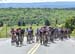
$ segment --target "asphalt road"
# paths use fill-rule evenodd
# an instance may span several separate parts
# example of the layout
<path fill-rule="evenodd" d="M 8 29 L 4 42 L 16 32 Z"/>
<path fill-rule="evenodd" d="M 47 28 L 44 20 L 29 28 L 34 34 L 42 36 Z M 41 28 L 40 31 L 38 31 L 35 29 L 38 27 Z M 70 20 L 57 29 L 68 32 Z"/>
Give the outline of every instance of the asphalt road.
<path fill-rule="evenodd" d="M 9 38 L 7 39 L 0 39 L 0 54 L 75 54 L 75 40 L 74 39 L 70 39 L 62 41 L 58 40 L 59 41 L 55 41 L 55 43 L 48 43 L 48 46 L 40 45 L 39 43 L 27 44 L 26 42 L 26 38 L 24 38 L 24 43 L 22 47 L 17 47 L 14 45 L 12 46 L 10 41 L 12 40 Z"/>

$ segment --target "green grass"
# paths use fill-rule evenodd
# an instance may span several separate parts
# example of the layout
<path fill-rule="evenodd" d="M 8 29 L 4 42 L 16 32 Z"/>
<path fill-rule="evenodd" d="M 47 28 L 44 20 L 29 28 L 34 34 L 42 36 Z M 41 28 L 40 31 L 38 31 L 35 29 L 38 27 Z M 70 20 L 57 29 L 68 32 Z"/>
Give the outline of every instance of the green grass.
<path fill-rule="evenodd" d="M 25 26 L 20 26 L 14 25 L 16 26 L 9 27 L 5 25 L 4 25 L 0 31 L 0 38 L 5 38 L 10 37 L 10 32 L 11 28 L 16 28 L 14 29 L 21 28 L 25 28 L 23 29 L 28 28 L 31 27 L 29 25 Z M 38 26 L 34 25 L 32 26 L 33 30 L 35 30 L 36 28 L 40 28 L 42 26 Z M 34 32 L 35 32 L 36 31 L 34 31 Z"/>
<path fill-rule="evenodd" d="M 0 31 L 0 38 L 3 38 L 8 37 L 8 33 L 10 29 L 10 27 L 3 26 L 3 27 Z"/>
<path fill-rule="evenodd" d="M 72 37 L 75 37 L 75 29 L 74 29 L 71 34 Z"/>

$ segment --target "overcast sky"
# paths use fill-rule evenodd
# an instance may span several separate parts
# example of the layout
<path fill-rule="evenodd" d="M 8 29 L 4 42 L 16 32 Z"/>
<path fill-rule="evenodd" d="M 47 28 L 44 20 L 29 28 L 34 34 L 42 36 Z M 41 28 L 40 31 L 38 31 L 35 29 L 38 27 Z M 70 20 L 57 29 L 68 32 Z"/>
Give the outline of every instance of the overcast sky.
<path fill-rule="evenodd" d="M 69 1 L 67 2 L 75 1 L 75 0 L 0 0 L 0 3 L 11 3 L 9 2 L 14 3 L 27 3 L 38 2 L 51 2 L 62 1 Z"/>

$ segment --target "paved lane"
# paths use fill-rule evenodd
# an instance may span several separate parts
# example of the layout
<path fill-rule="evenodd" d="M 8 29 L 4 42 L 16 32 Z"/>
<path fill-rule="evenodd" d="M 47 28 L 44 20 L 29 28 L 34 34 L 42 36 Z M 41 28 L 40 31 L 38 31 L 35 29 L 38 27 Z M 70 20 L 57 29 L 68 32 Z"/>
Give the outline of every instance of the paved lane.
<path fill-rule="evenodd" d="M 44 46 L 39 44 L 40 43 L 27 44 L 26 42 L 26 38 L 24 38 L 24 45 L 21 47 L 12 46 L 10 42 L 12 40 L 10 38 L 6 39 L 2 40 L 4 39 L 0 39 L 1 40 L 0 43 L 0 54 L 75 54 L 75 40 L 73 39 L 71 39 L 63 41 L 55 41 L 55 43 L 49 43 L 48 46 Z"/>
<path fill-rule="evenodd" d="M 52 43 L 47 45 L 49 46 L 44 46 L 40 45 L 38 49 L 36 50 L 35 54 L 75 54 L 75 41 L 71 39 L 63 41 L 56 41 L 56 43 Z"/>
<path fill-rule="evenodd" d="M 26 44 L 26 38 L 23 39 L 25 39 L 24 43 L 25 44 L 21 47 L 12 46 L 10 41 L 12 40 L 10 39 L 5 40 L 7 41 L 4 40 L 0 41 L 0 54 L 27 54 L 30 49 L 35 45 L 35 43 L 31 44 Z"/>

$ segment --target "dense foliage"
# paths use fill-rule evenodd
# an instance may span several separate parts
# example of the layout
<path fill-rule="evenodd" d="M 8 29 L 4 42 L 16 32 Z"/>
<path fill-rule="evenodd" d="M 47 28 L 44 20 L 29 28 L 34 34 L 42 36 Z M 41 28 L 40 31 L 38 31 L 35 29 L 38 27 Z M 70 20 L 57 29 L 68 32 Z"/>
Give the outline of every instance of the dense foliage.
<path fill-rule="evenodd" d="M 75 14 L 75 9 L 66 9 L 68 8 L 63 9 L 59 9 L 55 8 L 56 9 L 46 8 L 0 8 L 0 21 L 3 21 L 5 24 L 12 25 L 18 24 L 19 21 L 24 22 L 23 24 L 27 25 L 25 24 L 35 24 L 40 25 L 38 24 L 44 25 L 46 19 L 48 19 L 51 25 L 60 24 L 66 23 L 65 22 L 68 17 L 68 20 L 70 16 L 74 16 Z"/>

